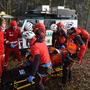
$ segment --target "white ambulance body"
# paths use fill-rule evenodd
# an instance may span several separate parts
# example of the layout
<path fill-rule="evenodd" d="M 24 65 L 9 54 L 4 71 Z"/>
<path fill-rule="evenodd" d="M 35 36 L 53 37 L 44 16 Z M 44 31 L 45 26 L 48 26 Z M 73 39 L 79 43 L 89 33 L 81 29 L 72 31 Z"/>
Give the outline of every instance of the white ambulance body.
<path fill-rule="evenodd" d="M 70 19 L 66 20 L 68 19 L 64 20 L 66 19 L 61 20 L 57 19 L 37 19 L 38 22 L 44 23 L 47 29 L 46 32 L 46 36 L 45 40 L 47 45 L 50 46 L 52 45 L 52 36 L 53 32 L 54 31 L 50 30 L 51 22 L 54 21 L 57 23 L 62 22 L 64 23 L 64 28 L 66 29 L 70 29 L 72 27 L 77 27 L 78 25 L 78 20 L 74 19 L 76 20 L 72 19 L 73 20 Z M 30 48 L 29 42 L 28 44 L 27 42 L 24 38 L 20 38 L 22 39 L 19 39 L 19 48 L 21 49 Z M 27 19 L 29 20 L 24 20 L 24 24 L 23 25 L 24 25 L 26 21 L 32 22 L 34 25 L 36 20 L 34 19 Z M 23 33 L 23 28 L 22 31 Z M 23 27 L 24 26 L 22 26 L 22 27 Z"/>

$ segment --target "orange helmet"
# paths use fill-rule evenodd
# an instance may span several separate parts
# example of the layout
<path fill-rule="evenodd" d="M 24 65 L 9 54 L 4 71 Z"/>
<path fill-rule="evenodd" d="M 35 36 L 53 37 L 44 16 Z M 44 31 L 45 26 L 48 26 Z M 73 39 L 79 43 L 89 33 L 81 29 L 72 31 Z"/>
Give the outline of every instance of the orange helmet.
<path fill-rule="evenodd" d="M 44 24 L 42 23 L 36 23 L 34 27 L 34 33 L 38 30 L 39 30 L 44 33 L 46 32 L 46 29 Z"/>
<path fill-rule="evenodd" d="M 41 36 L 43 40 L 45 39 L 46 31 L 45 25 L 42 23 L 36 23 L 34 27 L 34 32 L 38 38 L 39 37 Z"/>
<path fill-rule="evenodd" d="M 64 23 L 60 22 L 58 24 L 57 22 L 57 27 L 62 28 L 64 28 Z"/>

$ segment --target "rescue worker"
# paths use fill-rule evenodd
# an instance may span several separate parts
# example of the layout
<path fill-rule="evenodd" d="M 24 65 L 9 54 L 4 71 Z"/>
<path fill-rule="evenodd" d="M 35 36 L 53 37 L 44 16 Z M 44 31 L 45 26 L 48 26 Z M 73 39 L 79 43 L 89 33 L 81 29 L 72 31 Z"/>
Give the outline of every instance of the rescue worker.
<path fill-rule="evenodd" d="M 14 20 L 12 20 L 10 24 L 10 28 L 8 28 L 5 32 L 5 43 L 6 47 L 5 52 L 5 66 L 9 66 L 8 65 L 9 58 L 11 53 L 15 53 L 16 56 L 18 60 L 18 64 L 21 64 L 21 55 L 18 45 L 18 39 L 22 37 L 22 32 L 21 34 L 19 27 L 18 29 L 17 22 Z"/>
<path fill-rule="evenodd" d="M 2 18 L 0 18 L 0 78 L 1 80 L 2 72 L 3 65 L 4 59 L 4 32 L 3 32 L 5 28 L 6 25 L 2 25 L 5 24 L 5 20 Z"/>
<path fill-rule="evenodd" d="M 46 31 L 45 25 L 42 23 L 37 23 L 34 25 L 34 29 L 33 30 L 36 35 L 36 36 L 38 40 L 42 40 L 45 41 Z"/>
<path fill-rule="evenodd" d="M 56 45 L 57 37 L 58 39 L 57 27 L 56 23 L 52 23 L 54 24 L 51 24 L 50 28 L 53 32 L 52 37 L 52 46 L 55 47 Z"/>
<path fill-rule="evenodd" d="M 62 47 L 67 46 L 65 44 L 67 40 L 67 31 L 68 30 L 64 29 L 64 23 L 63 22 L 59 22 L 58 24 L 57 22 L 57 31 L 58 29 L 57 33 L 59 33 L 58 41 L 59 43 L 59 48 L 64 48 Z"/>
<path fill-rule="evenodd" d="M 37 81 L 36 90 L 44 90 L 43 81 L 42 82 L 43 78 L 43 74 L 48 73 L 50 73 L 50 70 L 52 66 L 50 59 L 50 58 L 49 54 L 48 49 L 45 42 L 41 41 L 38 39 L 37 40 L 37 36 L 33 33 L 35 32 L 28 31 L 23 34 L 25 34 L 25 38 L 29 40 L 30 44 L 30 49 L 32 57 L 32 61 L 31 59 L 32 65 L 32 69 L 30 74 L 28 78 L 28 81 L 31 82 L 32 82 L 36 75 L 37 74 L 38 75 L 40 79 L 38 83 Z M 42 70 L 43 67 L 44 70 Z"/>
<path fill-rule="evenodd" d="M 56 28 L 58 29 L 54 31 L 53 34 L 52 38 L 53 46 L 60 50 L 61 52 L 62 50 L 60 49 L 68 48 L 66 46 L 67 42 L 67 38 L 68 38 L 67 34 L 67 30 L 65 29 L 64 28 L 64 23 L 62 22 L 60 22 L 56 24 L 58 26 Z M 70 58 L 69 52 L 65 58 L 62 51 L 61 54 L 62 52 L 62 61 L 63 71 L 62 84 L 67 84 L 65 83 L 69 80 L 71 80 L 71 65 L 70 67 L 72 60 L 72 58 Z"/>
<path fill-rule="evenodd" d="M 62 22 L 58 22 L 60 23 L 57 23 L 57 30 L 53 33 L 52 40 L 53 45 L 57 48 L 60 49 L 63 47 L 65 47 L 65 43 L 67 38 L 67 33 L 65 29 L 64 28 L 64 24 Z"/>
<path fill-rule="evenodd" d="M 29 55 L 29 51 L 28 51 L 30 47 L 30 45 L 28 41 L 23 37 L 23 35 L 22 33 L 22 38 L 19 39 L 19 48 L 21 52 L 22 58 L 24 60 L 26 60 Z M 27 31 L 32 31 L 33 29 L 33 24 L 32 23 L 27 21 L 24 26 L 24 28 L 23 33 Z"/>
<path fill-rule="evenodd" d="M 68 30 L 69 37 L 73 40 L 75 40 L 73 41 L 77 44 L 78 48 L 80 48 L 78 55 L 79 64 L 83 63 L 82 62 L 82 60 L 85 54 L 87 47 L 90 36 L 88 32 L 84 29 L 79 27 L 80 28 L 76 28 L 72 27 L 72 28 Z M 84 43 L 84 41 L 85 41 L 85 42 Z"/>
<path fill-rule="evenodd" d="M 83 28 L 79 27 L 77 28 L 80 29 L 81 33 L 80 32 L 81 37 L 83 40 L 85 44 L 86 48 L 88 48 L 88 43 L 90 38 L 90 34 Z"/>

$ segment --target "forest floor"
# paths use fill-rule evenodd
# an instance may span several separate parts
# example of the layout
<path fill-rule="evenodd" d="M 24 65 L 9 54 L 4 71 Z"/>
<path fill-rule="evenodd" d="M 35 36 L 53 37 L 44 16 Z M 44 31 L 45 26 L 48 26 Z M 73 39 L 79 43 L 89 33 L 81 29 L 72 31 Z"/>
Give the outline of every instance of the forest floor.
<path fill-rule="evenodd" d="M 74 63 L 73 67 L 72 68 L 72 81 L 67 83 L 62 89 L 61 81 L 60 83 L 61 79 L 60 78 L 54 79 L 51 80 L 47 82 L 46 86 L 46 90 L 90 90 L 90 50 L 89 48 L 83 60 L 83 62 L 80 66 L 78 63 Z"/>
<path fill-rule="evenodd" d="M 90 49 L 88 49 L 88 50 L 85 56 L 84 57 L 83 62 L 80 66 L 78 63 L 74 63 L 72 67 L 72 79 L 69 83 L 68 81 L 67 84 L 63 87 L 62 88 L 61 79 L 60 77 L 54 78 L 51 79 L 46 82 L 45 86 L 45 90 L 90 90 Z M 16 62 L 14 62 L 10 63 L 11 66 L 14 67 L 14 63 Z M 32 89 L 28 88 L 30 89 L 23 89 L 26 90 L 33 90 L 33 87 Z"/>

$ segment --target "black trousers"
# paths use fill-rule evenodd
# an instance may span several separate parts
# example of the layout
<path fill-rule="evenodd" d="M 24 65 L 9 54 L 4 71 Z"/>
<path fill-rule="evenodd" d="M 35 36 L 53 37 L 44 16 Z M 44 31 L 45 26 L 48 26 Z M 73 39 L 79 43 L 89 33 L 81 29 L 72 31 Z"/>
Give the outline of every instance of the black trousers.
<path fill-rule="evenodd" d="M 62 80 L 62 84 L 66 84 L 69 80 L 70 82 L 72 78 L 71 66 L 70 68 L 67 64 L 69 63 L 64 63 L 63 68 L 63 75 Z"/>

